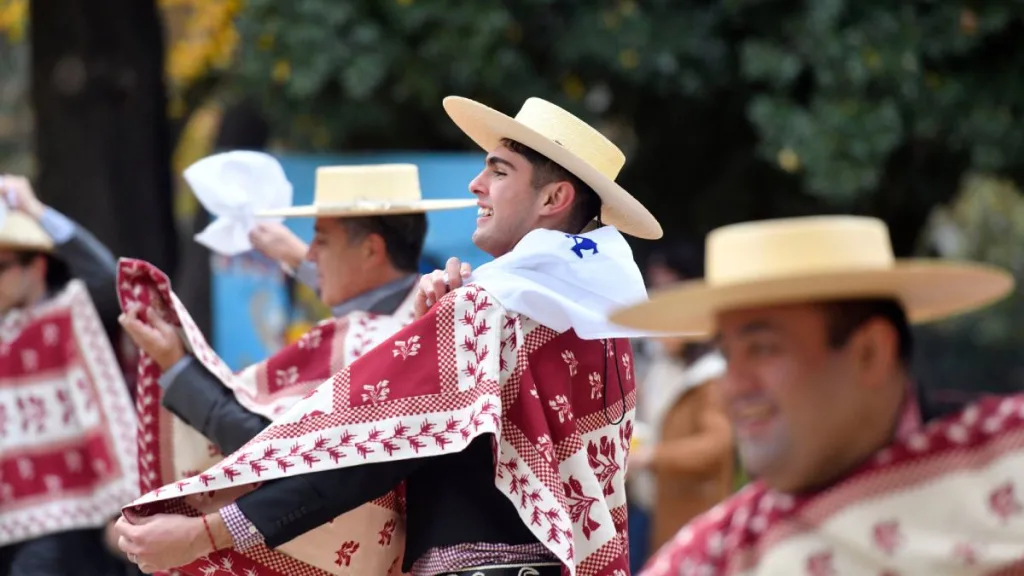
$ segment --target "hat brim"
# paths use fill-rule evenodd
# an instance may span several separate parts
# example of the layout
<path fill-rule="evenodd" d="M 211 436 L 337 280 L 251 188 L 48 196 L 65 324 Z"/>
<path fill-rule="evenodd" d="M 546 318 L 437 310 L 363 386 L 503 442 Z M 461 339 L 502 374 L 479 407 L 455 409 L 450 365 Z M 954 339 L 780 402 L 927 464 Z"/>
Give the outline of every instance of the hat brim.
<path fill-rule="evenodd" d="M 480 103 L 463 97 L 451 96 L 444 99 L 443 104 L 445 110 L 455 124 L 471 139 L 485 151 L 490 152 L 499 146 L 502 139 L 507 138 L 527 146 L 561 166 L 591 187 L 602 200 L 602 222 L 616 227 L 620 232 L 644 239 L 659 239 L 663 234 L 661 226 L 651 213 L 626 190 L 565 148 L 509 116 Z"/>
<path fill-rule="evenodd" d="M 256 213 L 256 217 L 361 217 L 379 215 L 395 215 L 421 213 L 435 211 L 460 209 L 474 207 L 478 204 L 475 199 L 467 199 L 435 200 L 427 199 L 421 201 L 406 203 L 385 203 L 375 204 L 366 202 L 355 205 L 313 205 L 297 206 L 273 210 L 261 211 Z"/>
<path fill-rule="evenodd" d="M 1014 277 L 1004 270 L 984 264 L 941 262 L 925 260 L 903 260 L 889 270 L 867 271 L 854 271 L 750 282 L 725 286 L 712 286 L 701 280 L 686 282 L 654 292 L 648 301 L 618 310 L 609 317 L 613 323 L 632 328 L 662 333 L 683 334 L 703 338 L 714 334 L 716 317 L 719 312 L 762 306 L 845 299 L 874 298 L 894 298 L 902 302 L 910 322 L 921 323 L 940 320 L 981 308 L 1001 299 L 1014 289 Z"/>
<path fill-rule="evenodd" d="M 50 253 L 54 248 L 54 243 L 52 239 L 37 221 L 22 212 L 12 210 L 6 214 L 0 229 L 0 249 L 15 251 L 37 252 Z"/>

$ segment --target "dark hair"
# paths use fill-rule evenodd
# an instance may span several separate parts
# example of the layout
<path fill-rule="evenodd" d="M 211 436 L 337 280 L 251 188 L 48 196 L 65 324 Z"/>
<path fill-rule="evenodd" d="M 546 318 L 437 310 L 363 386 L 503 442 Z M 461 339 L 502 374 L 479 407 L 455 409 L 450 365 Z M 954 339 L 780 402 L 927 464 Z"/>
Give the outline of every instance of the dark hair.
<path fill-rule="evenodd" d="M 372 216 L 339 219 L 346 231 L 350 241 L 359 241 L 372 234 L 377 234 L 383 239 L 389 259 L 394 267 L 403 272 L 416 273 L 419 269 L 419 263 L 427 231 L 427 219 L 424 213 L 398 215 Z"/>
<path fill-rule="evenodd" d="M 44 258 L 47 264 L 46 273 L 44 281 L 47 287 L 51 290 L 61 290 L 72 278 L 68 265 L 62 260 L 51 254 L 35 250 L 16 251 L 16 260 L 20 266 L 26 267 L 33 263 L 37 258 Z"/>
<path fill-rule="evenodd" d="M 511 139 L 505 138 L 500 141 L 508 149 L 525 157 L 533 169 L 531 181 L 531 187 L 538 189 L 553 182 L 568 181 L 573 187 L 576 194 L 567 225 L 570 233 L 580 232 L 593 220 L 600 218 L 601 206 L 600 198 L 593 189 L 579 178 L 555 162 L 531 148 Z"/>
<path fill-rule="evenodd" d="M 913 335 L 903 307 L 899 301 L 889 298 L 847 300 L 826 302 L 821 305 L 825 308 L 829 345 L 834 349 L 844 346 L 855 331 L 871 319 L 880 318 L 890 323 L 897 330 L 898 340 L 898 356 L 904 367 L 909 367 L 913 351 Z"/>
<path fill-rule="evenodd" d="M 682 240 L 669 241 L 665 240 L 655 245 L 648 257 L 646 263 L 648 268 L 656 265 L 665 267 L 685 279 L 701 279 L 704 274 L 704 252 L 699 243 Z"/>

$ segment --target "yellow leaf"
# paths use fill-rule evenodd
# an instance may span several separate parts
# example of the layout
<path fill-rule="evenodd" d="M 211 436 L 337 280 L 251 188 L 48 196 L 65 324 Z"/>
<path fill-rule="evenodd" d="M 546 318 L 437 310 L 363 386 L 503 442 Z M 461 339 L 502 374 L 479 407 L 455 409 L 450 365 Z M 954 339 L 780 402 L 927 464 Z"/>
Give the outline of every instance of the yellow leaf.
<path fill-rule="evenodd" d="M 285 60 L 279 60 L 274 63 L 272 74 L 272 79 L 278 83 L 284 83 L 290 78 L 291 72 L 290 63 Z"/>
<path fill-rule="evenodd" d="M 779 151 L 777 158 L 778 165 L 785 171 L 789 173 L 793 173 L 799 170 L 801 164 L 800 159 L 796 152 L 790 148 L 787 147 Z"/>

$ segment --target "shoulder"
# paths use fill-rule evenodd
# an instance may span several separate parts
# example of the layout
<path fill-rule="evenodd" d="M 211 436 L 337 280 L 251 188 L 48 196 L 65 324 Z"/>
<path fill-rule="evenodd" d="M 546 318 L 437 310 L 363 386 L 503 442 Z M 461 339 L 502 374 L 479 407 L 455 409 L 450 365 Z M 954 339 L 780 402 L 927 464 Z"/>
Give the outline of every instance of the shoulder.
<path fill-rule="evenodd" d="M 760 483 L 753 483 L 698 517 L 694 518 L 655 554 L 641 572 L 641 576 L 673 576 L 683 573 L 703 573 L 709 570 L 713 573 L 719 573 L 725 569 L 732 551 L 751 545 L 746 539 L 767 527 L 768 516 L 774 508 L 785 507 L 786 503 L 771 500 L 784 497 L 769 494 Z"/>
<path fill-rule="evenodd" d="M 506 314 L 506 310 L 501 304 L 495 295 L 478 285 L 470 284 L 453 290 L 440 299 L 436 305 L 431 308 L 427 315 L 457 314 L 461 317 L 467 312 L 487 315 Z"/>

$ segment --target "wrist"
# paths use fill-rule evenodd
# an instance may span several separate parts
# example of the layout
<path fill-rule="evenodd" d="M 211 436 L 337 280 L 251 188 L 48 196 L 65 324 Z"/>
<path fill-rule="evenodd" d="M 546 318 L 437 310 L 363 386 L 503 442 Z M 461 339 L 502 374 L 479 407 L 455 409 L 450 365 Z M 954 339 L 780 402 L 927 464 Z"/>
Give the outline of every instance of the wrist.
<path fill-rule="evenodd" d="M 305 245 L 300 243 L 290 249 L 283 259 L 283 262 L 293 270 L 297 270 L 305 258 L 305 257 L 307 251 Z"/>
<path fill-rule="evenodd" d="M 42 218 L 46 208 L 44 204 L 37 200 L 33 200 L 25 203 L 21 208 L 22 211 L 37 221 Z"/>
<path fill-rule="evenodd" d="M 234 544 L 232 536 L 225 522 L 220 513 L 212 513 L 205 516 L 208 531 L 209 545 L 213 546 L 214 550 L 218 550 L 232 548 Z"/>
<path fill-rule="evenodd" d="M 157 362 L 163 374 L 176 365 L 185 355 L 184 350 L 176 350 L 169 353 L 158 361 Z"/>

